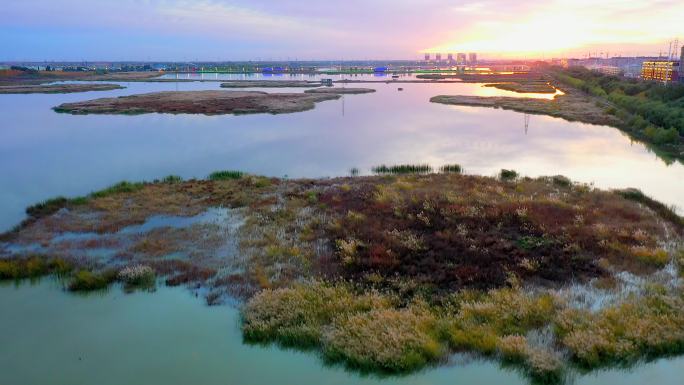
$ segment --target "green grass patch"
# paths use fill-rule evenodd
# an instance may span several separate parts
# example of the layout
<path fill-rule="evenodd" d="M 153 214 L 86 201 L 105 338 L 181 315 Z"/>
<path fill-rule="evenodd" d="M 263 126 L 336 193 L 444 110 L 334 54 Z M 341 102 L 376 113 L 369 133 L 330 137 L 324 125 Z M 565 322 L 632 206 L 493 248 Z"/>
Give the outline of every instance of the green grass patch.
<path fill-rule="evenodd" d="M 145 186 L 145 182 L 133 182 L 123 181 L 102 190 L 97 191 L 90 194 L 90 198 L 102 198 L 116 194 L 125 193 L 130 193 L 135 192 L 141 190 Z"/>
<path fill-rule="evenodd" d="M 218 171 L 214 172 L 209 175 L 208 179 L 213 181 L 232 180 L 242 179 L 241 178 L 246 175 L 244 172 L 232 170 L 226 170 L 222 171 Z"/>

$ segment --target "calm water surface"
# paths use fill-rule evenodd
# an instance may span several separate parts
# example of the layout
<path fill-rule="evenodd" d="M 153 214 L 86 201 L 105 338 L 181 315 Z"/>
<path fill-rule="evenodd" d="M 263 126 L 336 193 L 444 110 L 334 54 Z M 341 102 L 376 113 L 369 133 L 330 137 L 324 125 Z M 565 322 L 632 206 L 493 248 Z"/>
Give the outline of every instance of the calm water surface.
<path fill-rule="evenodd" d="M 529 384 L 517 371 L 503 369 L 494 362 L 479 360 L 426 370 L 409 376 L 382 378 L 349 372 L 338 366 L 326 367 L 314 353 L 303 353 L 271 347 L 243 345 L 238 325 L 238 311 L 228 306 L 208 308 L 186 289 L 161 287 L 154 293 L 123 294 L 118 288 L 86 296 L 69 294 L 55 281 L 47 279 L 33 285 L 27 283 L 17 286 L 7 283 L 0 285 L 0 361 L 0 383 L 8 385 L 121 385 L 185 384 L 220 385 L 262 385 L 266 384 L 289 385 L 363 384 L 454 385 Z M 642 364 L 629 370 L 607 370 L 584 376 L 573 374 L 567 384 L 586 385 L 680 385 L 684 366 L 684 358 Z"/>
<path fill-rule="evenodd" d="M 215 116 L 156 114 L 133 116 L 97 115 L 78 116 L 56 113 L 50 109 L 60 103 L 154 91 L 218 89 L 220 82 L 169 83 L 121 83 L 129 88 L 112 91 L 49 95 L 0 95 L 0 230 L 7 230 L 21 220 L 26 206 L 57 195 L 81 195 L 123 180 L 155 179 L 172 173 L 187 177 L 204 177 L 214 170 L 235 169 L 272 176 L 315 177 L 347 175 L 350 168 L 356 167 L 367 173 L 373 165 L 413 162 L 429 163 L 436 167 L 448 163 L 459 163 L 470 173 L 492 175 L 502 168 L 513 168 L 528 176 L 564 174 L 576 180 L 607 188 L 636 187 L 664 202 L 684 208 L 684 166 L 680 163 L 668 165 L 642 145 L 631 141 L 617 129 L 571 122 L 543 116 L 531 116 L 528 129 L 523 114 L 495 109 L 449 106 L 429 103 L 429 98 L 438 94 L 503 95 L 514 96 L 518 94 L 474 84 L 364 84 L 356 86 L 377 88 L 376 94 L 348 95 L 340 100 L 320 103 L 312 111 L 280 115 Z M 300 89 L 267 89 L 271 92 L 304 92 Z M 372 74 L 360 77 L 373 79 Z"/>

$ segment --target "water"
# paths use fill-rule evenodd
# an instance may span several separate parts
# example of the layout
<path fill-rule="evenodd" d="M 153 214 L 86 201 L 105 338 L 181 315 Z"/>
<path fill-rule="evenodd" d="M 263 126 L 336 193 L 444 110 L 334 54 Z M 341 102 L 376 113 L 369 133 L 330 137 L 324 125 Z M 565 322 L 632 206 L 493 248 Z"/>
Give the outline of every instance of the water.
<path fill-rule="evenodd" d="M 93 115 L 79 116 L 54 113 L 50 107 L 66 102 L 155 91 L 218 89 L 220 82 L 160 83 L 133 83 L 121 83 L 129 88 L 113 91 L 50 95 L 0 95 L 0 114 L 4 117 L 0 135 L 0 230 L 7 230 L 23 219 L 26 206 L 57 195 L 81 195 L 123 180 L 148 180 L 173 174 L 189 177 L 204 177 L 217 169 L 235 169 L 272 176 L 315 177 L 347 175 L 350 168 L 357 167 L 366 173 L 375 165 L 386 163 L 427 162 L 436 167 L 448 163 L 459 163 L 470 173 L 492 175 L 502 168 L 513 168 L 529 176 L 564 174 L 576 180 L 608 188 L 636 187 L 664 202 L 684 208 L 684 166 L 680 163 L 668 165 L 642 145 L 631 141 L 617 129 L 571 122 L 543 116 L 531 116 L 529 128 L 525 130 L 524 115 L 516 112 L 482 108 L 449 106 L 429 103 L 429 98 L 438 94 L 503 95 L 514 96 L 518 94 L 474 84 L 395 84 L 375 83 L 349 86 L 376 88 L 375 94 L 345 96 L 342 100 L 321 102 L 312 111 L 281 115 L 216 116 L 153 114 L 134 116 Z M 270 92 L 304 92 L 300 89 L 264 89 Z M 222 75 L 229 79 L 238 75 Z M 373 75 L 358 76 L 373 79 Z"/>
<path fill-rule="evenodd" d="M 636 187 L 664 202 L 684 207 L 684 166 L 680 163 L 666 164 L 641 144 L 633 143 L 617 129 L 569 122 L 549 117 L 532 116 L 526 130 L 524 115 L 509 111 L 430 104 L 428 99 L 439 94 L 488 95 L 520 95 L 475 84 L 364 84 L 348 86 L 377 88 L 376 94 L 346 96 L 340 100 L 320 103 L 313 111 L 283 115 L 217 116 L 152 114 L 137 116 L 76 116 L 54 113 L 50 107 L 66 102 L 155 91 L 219 89 L 219 82 L 189 83 L 122 83 L 128 89 L 63 95 L 0 95 L 0 166 L 0 232 L 21 221 L 25 206 L 57 195 L 78 196 L 122 180 L 148 180 L 171 174 L 201 178 L 218 169 L 237 169 L 270 176 L 313 177 L 346 175 L 353 166 L 367 174 L 374 165 L 425 161 L 436 167 L 448 163 L 459 163 L 470 173 L 492 175 L 502 168 L 513 168 L 529 176 L 564 174 L 576 180 L 607 188 Z M 242 345 L 236 310 L 228 306 L 209 308 L 183 288 L 160 288 L 155 294 L 141 293 L 125 295 L 118 290 L 84 297 L 64 293 L 55 281 L 45 280 L 36 285 L 0 285 L 0 381 L 3 385 L 58 384 L 326 384 L 527 384 L 527 380 L 515 371 L 501 369 L 495 362 L 480 361 L 431 369 L 406 377 L 383 379 L 350 373 L 339 367 L 325 367 L 314 354 Z M 610 370 L 577 377 L 576 384 L 681 384 L 684 357 L 641 365 L 629 370 Z M 389 80 L 371 75 L 322 77 Z M 253 75 L 249 79 L 288 79 L 292 77 Z M 269 92 L 304 92 L 300 89 L 264 89 Z M 215 75 L 220 79 L 241 79 L 242 75 Z"/>
<path fill-rule="evenodd" d="M 69 294 L 55 280 L 45 279 L 36 284 L 0 284 L 0 371 L 2 385 L 88 385 L 93 384 L 166 385 L 183 384 L 224 385 L 277 384 L 281 385 L 388 384 L 427 385 L 528 384 L 527 380 L 516 371 L 504 369 L 494 362 L 482 360 L 429 369 L 408 376 L 383 378 L 350 372 L 339 366 L 325 366 L 314 353 L 304 353 L 272 347 L 243 345 L 238 323 L 238 311 L 230 306 L 207 307 L 186 289 L 161 287 L 154 293 L 125 294 L 118 288 L 86 296 Z M 650 383 L 661 385 L 679 385 L 684 368 L 684 358 L 668 360 L 664 359 L 627 370 L 607 370 L 584 376 L 579 375 L 570 383 L 580 385 L 626 385 Z"/>

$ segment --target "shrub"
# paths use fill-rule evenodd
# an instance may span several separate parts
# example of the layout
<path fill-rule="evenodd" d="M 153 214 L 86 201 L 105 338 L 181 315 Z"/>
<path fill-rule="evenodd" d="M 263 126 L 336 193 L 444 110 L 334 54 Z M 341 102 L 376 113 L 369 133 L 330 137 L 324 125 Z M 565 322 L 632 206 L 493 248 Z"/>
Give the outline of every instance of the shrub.
<path fill-rule="evenodd" d="M 572 185 L 572 181 L 568 178 L 564 176 L 560 175 L 558 175 L 552 177 L 553 184 L 559 186 L 564 187 L 568 187 Z"/>
<path fill-rule="evenodd" d="M 208 179 L 213 181 L 230 180 L 234 180 L 242 178 L 242 177 L 246 174 L 240 171 L 235 171 L 227 170 L 225 171 L 218 171 L 214 172 L 209 175 Z"/>
<path fill-rule="evenodd" d="M 512 180 L 516 179 L 519 175 L 516 171 L 512 170 L 502 169 L 499 175 L 501 180 Z"/>
<path fill-rule="evenodd" d="M 105 289 L 117 279 L 117 272 L 114 270 L 108 270 L 101 272 L 96 272 L 96 273 L 85 270 L 81 270 L 74 274 L 67 288 L 71 291 L 92 291 Z"/>

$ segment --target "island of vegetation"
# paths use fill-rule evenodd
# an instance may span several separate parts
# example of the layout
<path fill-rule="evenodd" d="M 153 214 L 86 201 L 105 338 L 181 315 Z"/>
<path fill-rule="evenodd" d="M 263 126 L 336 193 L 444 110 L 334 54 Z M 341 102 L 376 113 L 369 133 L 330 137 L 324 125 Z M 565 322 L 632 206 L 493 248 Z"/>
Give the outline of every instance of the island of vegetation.
<path fill-rule="evenodd" d="M 316 103 L 328 100 L 339 99 L 339 95 L 332 94 L 278 93 L 231 91 L 167 91 L 111 98 L 103 98 L 86 101 L 61 104 L 53 109 L 57 112 L 76 114 L 134 114 L 157 113 L 190 114 L 204 114 L 208 115 L 231 114 L 269 113 L 273 114 L 299 112 L 313 109 Z"/>
<path fill-rule="evenodd" d="M 459 165 L 446 165 L 435 173 L 427 164 L 374 167 L 377 176 L 294 180 L 259 177 L 232 170 L 213 173 L 205 180 L 184 180 L 175 176 L 144 183 L 124 182 L 79 198 L 55 198 L 27 208 L 28 220 L 0 237 L 0 279 L 18 279 L 56 273 L 69 291 L 100 290 L 118 282 L 127 290 L 152 289 L 158 280 L 170 285 L 187 285 L 214 305 L 241 298 L 242 328 L 246 341 L 318 350 L 324 359 L 361 370 L 401 373 L 443 363 L 455 351 L 501 360 L 543 383 L 561 383 L 567 373 L 684 353 L 684 218 L 634 189 L 604 191 L 560 177 L 525 178 L 510 170 L 502 170 L 498 178 L 464 175 Z"/>
<path fill-rule="evenodd" d="M 527 98 L 455 96 L 443 95 L 432 97 L 431 102 L 447 104 L 501 108 L 527 113 L 548 115 L 574 121 L 611 126 L 621 129 L 634 138 L 647 144 L 668 162 L 674 159 L 684 160 L 684 86 L 673 84 L 664 85 L 660 83 L 621 78 L 602 74 L 582 68 L 561 69 L 552 68 L 547 71 L 546 75 L 553 83 L 561 85 L 565 94 L 555 96 L 554 100 L 543 100 Z M 493 86 L 500 88 L 507 87 L 503 82 Z M 541 84 L 538 82 L 522 81 L 522 84 Z M 475 79 L 472 75 L 467 81 Z"/>
<path fill-rule="evenodd" d="M 552 99 L 526 98 L 493 96 L 495 97 L 453 95 L 455 96 L 441 95 L 433 97 L 429 100 L 434 103 L 454 105 L 499 108 L 531 114 L 539 114 L 562 118 L 571 121 L 577 121 L 586 123 L 616 126 L 621 123 L 617 117 L 605 113 L 604 109 L 578 91 L 566 90 L 564 95 L 559 95 Z"/>
<path fill-rule="evenodd" d="M 58 93 L 72 93 L 94 91 L 105 91 L 126 88 L 116 84 L 90 83 L 84 84 L 56 84 L 34 85 L 22 85 L 0 86 L 0 94 L 26 94 L 41 93 L 45 94 Z"/>
<path fill-rule="evenodd" d="M 322 86 L 322 82 L 293 80 L 238 80 L 220 83 L 222 88 L 295 88 L 302 87 L 309 88 Z"/>
<path fill-rule="evenodd" d="M 306 90 L 305 93 L 314 94 L 336 94 L 340 95 L 345 94 L 360 94 L 373 93 L 377 91 L 375 89 L 367 88 L 356 88 L 334 87 L 325 87 L 327 88 L 322 88 Z"/>

